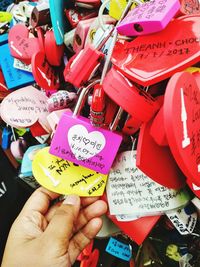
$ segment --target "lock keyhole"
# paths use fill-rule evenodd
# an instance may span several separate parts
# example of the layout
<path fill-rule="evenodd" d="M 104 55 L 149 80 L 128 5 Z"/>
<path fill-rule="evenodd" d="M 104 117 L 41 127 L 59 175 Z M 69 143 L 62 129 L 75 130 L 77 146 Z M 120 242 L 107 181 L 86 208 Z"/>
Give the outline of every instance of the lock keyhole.
<path fill-rule="evenodd" d="M 80 46 L 82 43 L 82 41 L 79 35 L 77 33 L 75 36 L 76 43 Z"/>
<path fill-rule="evenodd" d="M 143 31 L 143 27 L 139 24 L 135 23 L 137 24 L 134 24 L 134 29 L 138 32 L 142 32 Z"/>
<path fill-rule="evenodd" d="M 35 14 L 36 13 L 32 13 L 31 17 L 34 23 L 35 22 L 36 23 L 37 22 L 37 18 Z"/>

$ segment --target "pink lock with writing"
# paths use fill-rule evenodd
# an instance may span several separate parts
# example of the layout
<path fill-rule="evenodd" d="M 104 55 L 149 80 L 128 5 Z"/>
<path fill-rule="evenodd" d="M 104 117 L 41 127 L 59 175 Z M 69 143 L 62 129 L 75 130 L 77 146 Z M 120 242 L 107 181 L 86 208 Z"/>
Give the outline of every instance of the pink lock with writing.
<path fill-rule="evenodd" d="M 112 131 L 105 129 L 101 128 L 97 128 L 91 125 L 89 119 L 79 115 L 80 110 L 82 106 L 82 102 L 90 88 L 90 84 L 89 86 L 84 88 L 81 93 L 77 102 L 73 115 L 71 113 L 67 112 L 63 114 L 57 126 L 56 131 L 52 140 L 49 152 L 52 154 L 75 163 L 104 174 L 108 173 L 116 155 L 119 147 L 122 140 L 122 136 Z"/>

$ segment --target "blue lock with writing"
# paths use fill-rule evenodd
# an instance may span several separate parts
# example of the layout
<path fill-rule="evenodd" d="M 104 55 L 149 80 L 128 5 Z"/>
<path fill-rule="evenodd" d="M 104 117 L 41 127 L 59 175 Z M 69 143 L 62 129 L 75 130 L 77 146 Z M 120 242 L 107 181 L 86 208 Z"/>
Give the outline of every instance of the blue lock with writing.
<path fill-rule="evenodd" d="M 28 85 L 34 83 L 34 79 L 33 74 L 22 70 L 17 69 L 13 67 L 14 62 L 14 58 L 11 56 L 8 44 L 6 44 L 1 46 L 0 47 L 0 63 L 2 70 L 8 89 L 11 89 L 23 87 L 26 85 Z"/>

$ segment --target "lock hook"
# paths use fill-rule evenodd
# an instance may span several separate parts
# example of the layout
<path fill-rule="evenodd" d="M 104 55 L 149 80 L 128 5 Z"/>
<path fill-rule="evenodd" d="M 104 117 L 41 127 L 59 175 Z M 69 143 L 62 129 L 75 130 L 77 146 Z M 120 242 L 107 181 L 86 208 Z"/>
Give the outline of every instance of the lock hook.
<path fill-rule="evenodd" d="M 85 86 L 82 90 L 81 88 L 81 92 L 78 98 L 77 103 L 74 110 L 72 117 L 75 117 L 79 115 L 80 113 L 80 111 L 82 107 L 82 103 L 85 102 L 86 97 L 89 92 L 94 86 L 95 85 L 100 82 L 100 79 L 98 79 L 96 80 L 91 83 L 86 87 Z"/>

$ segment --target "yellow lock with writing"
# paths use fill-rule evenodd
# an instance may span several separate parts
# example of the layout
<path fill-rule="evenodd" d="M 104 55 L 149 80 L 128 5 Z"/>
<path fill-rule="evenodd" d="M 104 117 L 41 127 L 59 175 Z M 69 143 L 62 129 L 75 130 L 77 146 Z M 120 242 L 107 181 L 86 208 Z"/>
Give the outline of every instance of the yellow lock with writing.
<path fill-rule="evenodd" d="M 32 168 L 33 174 L 38 183 L 51 191 L 62 194 L 75 194 L 81 196 L 101 196 L 104 192 L 107 180 L 107 176 L 69 161 L 55 156 L 49 153 L 49 147 L 45 147 L 38 152 L 34 157 L 32 164 Z"/>

